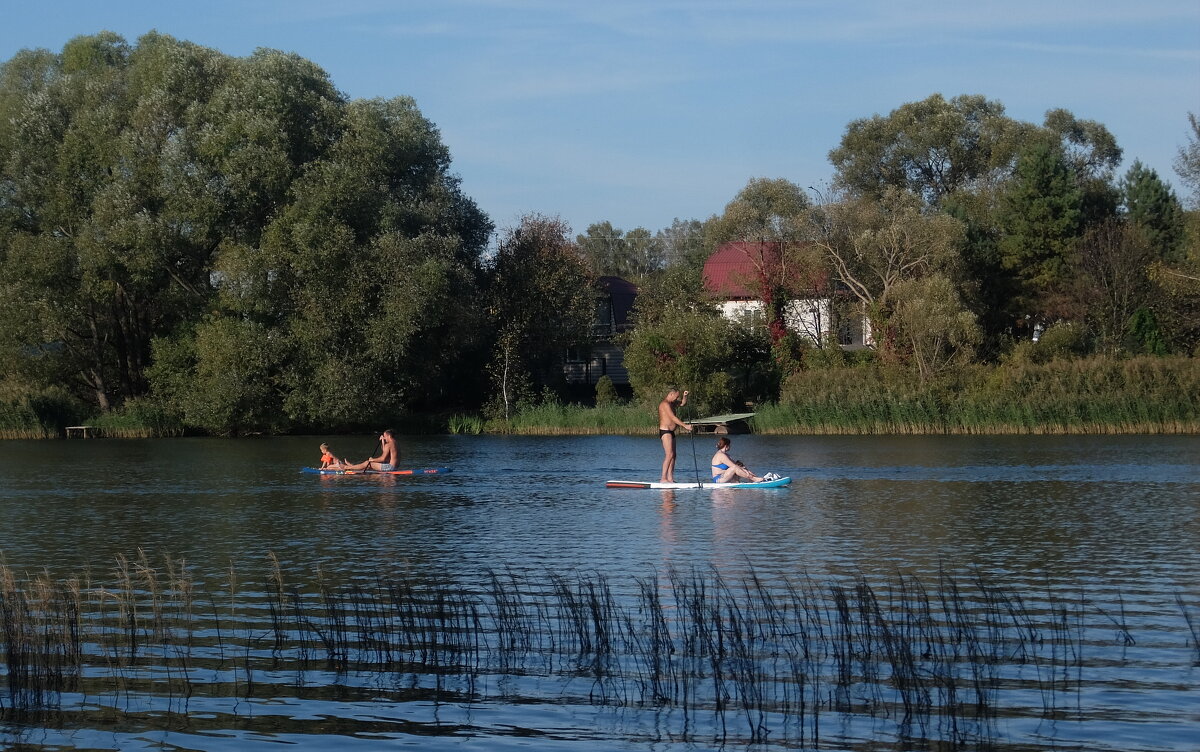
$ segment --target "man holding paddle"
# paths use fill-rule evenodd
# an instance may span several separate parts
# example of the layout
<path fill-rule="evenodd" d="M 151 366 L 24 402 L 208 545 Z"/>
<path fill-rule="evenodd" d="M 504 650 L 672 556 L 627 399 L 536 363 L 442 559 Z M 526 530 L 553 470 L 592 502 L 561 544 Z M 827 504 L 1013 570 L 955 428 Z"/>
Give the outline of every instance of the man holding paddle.
<path fill-rule="evenodd" d="M 380 435 L 380 453 L 361 463 L 353 465 L 345 465 L 344 470 L 361 470 L 370 469 L 385 472 L 394 471 L 398 465 L 399 459 L 399 453 L 392 429 L 387 429 Z"/>
<path fill-rule="evenodd" d="M 689 431 L 693 430 L 691 426 L 678 418 L 676 408 L 686 405 L 688 394 L 686 390 L 681 393 L 678 388 L 671 387 L 662 401 L 658 404 L 658 428 L 665 455 L 660 481 L 674 483 L 673 473 L 676 460 L 676 443 L 675 430 L 677 426 Z"/>

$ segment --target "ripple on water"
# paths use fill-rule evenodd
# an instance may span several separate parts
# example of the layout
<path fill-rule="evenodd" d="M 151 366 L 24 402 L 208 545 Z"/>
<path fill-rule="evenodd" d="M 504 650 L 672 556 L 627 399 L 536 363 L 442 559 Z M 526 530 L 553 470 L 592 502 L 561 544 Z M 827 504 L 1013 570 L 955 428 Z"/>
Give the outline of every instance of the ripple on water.
<path fill-rule="evenodd" d="M 46 443 L 7 441 L 0 465 L 0 551 L 13 569 L 66 576 L 89 570 L 95 581 L 110 583 L 116 555 L 184 558 L 196 584 L 198 621 L 190 698 L 182 689 L 179 663 L 160 663 L 181 645 L 144 652 L 141 666 L 92 665 L 84 694 L 63 694 L 52 708 L 18 712 L 4 704 L 0 742 L 47 749 L 58 747 L 244 749 L 291 743 L 318 748 L 392 743 L 430 748 L 577 749 L 580 743 L 619 749 L 708 749 L 722 740 L 748 741 L 745 715 L 630 700 L 646 684 L 647 664 L 633 662 L 628 682 L 607 684 L 562 650 L 536 664 L 493 666 L 472 676 L 411 666 L 332 673 L 271 650 L 270 552 L 307 607 L 318 608 L 320 580 L 370 588 L 389 577 L 488 598 L 492 571 L 526 597 L 553 591 L 552 577 L 608 584 L 617 604 L 635 604 L 642 583 L 679 573 L 718 577 L 741 593 L 751 578 L 781 598 L 789 583 L 809 583 L 824 595 L 865 582 L 887 606 L 904 577 L 938 595 L 950 577 L 968 591 L 980 582 L 1006 593 L 1037 634 L 1025 645 L 1010 636 L 1012 652 L 1037 649 L 1063 671 L 1015 659 L 993 666 L 1005 695 L 988 727 L 970 730 L 997 749 L 1058 748 L 1176 750 L 1194 748 L 1197 656 L 1179 599 L 1200 629 L 1200 454 L 1194 437 L 981 437 L 827 438 L 738 436 L 737 451 L 755 467 L 791 474 L 796 482 L 785 490 L 644 492 L 605 489 L 604 479 L 656 476 L 660 457 L 653 438 L 405 437 L 402 449 L 413 465 L 449 465 L 451 475 L 419 478 L 314 477 L 296 471 L 314 459 L 321 437 L 266 440 L 91 441 L 66 443 L 71 473 L 41 473 Z M 893 747 L 903 739 L 945 740 L 944 727 L 902 728 L 896 708 L 880 706 L 880 688 L 859 676 L 843 710 L 830 705 L 801 722 L 766 713 L 772 733 L 759 748 L 782 749 L 810 745 L 815 720 L 824 746 Z M 988 621 L 986 599 L 975 595 L 959 603 L 964 619 Z M 251 676 L 235 667 L 250 634 Z M 367 446 L 369 438 L 338 437 L 335 447 Z M 310 662 L 323 653 L 319 636 L 309 634 Z M 230 562 L 239 595 L 229 605 Z"/>

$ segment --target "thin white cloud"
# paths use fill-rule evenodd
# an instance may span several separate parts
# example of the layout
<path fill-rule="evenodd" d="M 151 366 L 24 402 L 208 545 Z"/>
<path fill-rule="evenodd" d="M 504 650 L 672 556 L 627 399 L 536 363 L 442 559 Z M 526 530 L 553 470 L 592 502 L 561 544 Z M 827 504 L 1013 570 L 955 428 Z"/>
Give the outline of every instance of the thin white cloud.
<path fill-rule="evenodd" d="M 1075 45 L 1027 42 L 1021 41 L 992 40 L 978 43 L 993 46 L 1042 53 L 1076 56 L 1098 56 L 1140 58 L 1171 60 L 1183 62 L 1200 62 L 1200 48 L 1191 49 L 1106 46 Z"/>
<path fill-rule="evenodd" d="M 422 22 L 418 23 L 404 24 L 393 23 L 378 25 L 355 25 L 350 30 L 358 33 L 399 38 L 412 37 L 444 37 L 467 38 L 478 35 L 469 28 L 446 22 Z"/>
<path fill-rule="evenodd" d="M 749 2 L 734 0 L 681 0 L 677 2 L 621 0 L 594 3 L 535 0 L 444 0 L 442 7 L 455 14 L 474 8 L 513 13 L 513 18 L 534 19 L 543 26 L 602 28 L 629 38 L 702 41 L 720 44 L 741 44 L 755 42 L 857 42 L 908 41 L 918 45 L 932 37 L 944 38 L 950 34 L 992 34 L 1017 30 L 1033 33 L 1052 33 L 1062 28 L 1078 32 L 1101 29 L 1121 30 L 1132 27 L 1193 25 L 1200 32 L 1200 5 L 1191 0 L 1155 0 L 1133 4 L 1123 0 L 1080 0 L 1048 2 L 1041 0 L 984 0 L 972 3 L 930 3 L 919 0 L 857 0 L 853 2 Z"/>

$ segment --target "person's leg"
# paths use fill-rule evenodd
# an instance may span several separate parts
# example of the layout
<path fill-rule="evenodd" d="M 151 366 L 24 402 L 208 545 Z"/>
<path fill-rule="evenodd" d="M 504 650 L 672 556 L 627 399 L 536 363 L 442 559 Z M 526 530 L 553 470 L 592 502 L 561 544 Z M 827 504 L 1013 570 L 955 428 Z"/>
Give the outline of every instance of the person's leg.
<path fill-rule="evenodd" d="M 726 470 L 721 479 L 721 482 L 730 482 L 740 478 L 752 482 L 759 482 L 763 479 L 754 475 L 743 467 L 735 464 Z"/>
<path fill-rule="evenodd" d="M 662 433 L 661 438 L 664 450 L 664 460 L 660 480 L 662 482 L 674 482 L 673 477 L 673 471 L 675 463 L 675 436 L 671 433 Z"/>

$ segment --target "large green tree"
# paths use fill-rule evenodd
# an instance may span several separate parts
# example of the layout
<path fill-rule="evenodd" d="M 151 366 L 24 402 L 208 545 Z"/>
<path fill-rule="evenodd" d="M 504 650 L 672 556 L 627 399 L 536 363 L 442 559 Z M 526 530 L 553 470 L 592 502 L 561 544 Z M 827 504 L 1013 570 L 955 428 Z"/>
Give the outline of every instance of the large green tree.
<path fill-rule="evenodd" d="M 212 171 L 197 168 L 194 147 L 204 119 L 200 114 L 228 71 L 227 61 L 213 52 L 152 33 L 135 49 L 114 34 L 72 39 L 57 56 L 43 51 L 23 51 L 2 66 L 0 103 L 0 199 L 4 262 L 0 270 L 0 294 L 14 302 L 18 318 L 2 320 L 4 369 L 24 372 L 39 365 L 22 355 L 36 348 L 65 383 L 103 409 L 146 390 L 145 375 L 152 338 L 201 311 L 209 299 L 208 265 L 221 236 L 221 198 L 213 196 L 205 183 Z"/>
<path fill-rule="evenodd" d="M 1101 217 L 1115 209 L 1115 199 L 1107 186 L 1122 154 L 1112 134 L 1101 123 L 1080 119 L 1065 109 L 1048 110 L 1041 126 L 1006 116 L 1003 104 L 979 95 L 961 95 L 947 100 L 939 93 L 920 101 L 903 104 L 888 114 L 851 121 L 839 145 L 829 155 L 836 170 L 835 185 L 852 193 L 878 198 L 887 187 L 904 189 L 919 196 L 930 206 L 940 207 L 948 197 L 963 192 L 978 194 L 991 192 L 1010 177 L 1021 152 L 1037 139 L 1056 144 L 1078 187 L 1085 192 L 1094 213 Z"/>
<path fill-rule="evenodd" d="M 645 228 L 636 228 L 627 233 L 605 221 L 591 224 L 584 233 L 576 237 L 576 243 L 580 254 L 594 276 L 612 275 L 632 280 L 640 280 L 662 268 L 665 262 L 662 243 Z"/>
<path fill-rule="evenodd" d="M 822 251 L 837 280 L 861 306 L 871 321 L 877 341 L 889 345 L 888 325 L 898 285 L 937 273 L 953 280 L 961 276 L 961 251 L 964 241 L 963 223 L 944 213 L 924 211 L 919 198 L 900 189 L 887 189 L 879 200 L 866 197 L 846 198 L 814 208 L 810 214 L 814 245 Z"/>
<path fill-rule="evenodd" d="M 595 313 L 597 300 L 591 285 L 592 276 L 569 237 L 569 229 L 560 219 L 531 215 L 523 218 L 519 226 L 504 232 L 489 268 L 488 308 L 495 332 L 490 367 L 493 388 L 491 408 L 498 417 L 509 418 L 516 408 L 533 398 L 536 387 L 553 387 L 562 381 L 561 364 L 566 348 L 586 341 Z"/>
<path fill-rule="evenodd" d="M 940 205 L 945 197 L 961 190 L 976 190 L 1000 178 L 1009 168 L 1020 143 L 1034 128 L 1007 117 L 1002 103 L 977 95 L 962 95 L 947 100 L 940 94 L 934 94 L 922 101 L 903 104 L 886 116 L 877 115 L 853 121 L 848 125 L 840 143 L 829 155 L 836 172 L 835 185 L 854 193 L 878 198 L 888 186 L 913 192 L 931 205 Z"/>
<path fill-rule="evenodd" d="M 1006 233 L 1000 241 L 1001 263 L 1015 274 L 1021 287 L 1020 305 L 1031 308 L 1027 313 L 1048 314 L 1069 279 L 1072 256 L 1082 230 L 1081 194 L 1057 146 L 1040 140 L 1024 151 L 1002 198 L 1000 222 Z"/>
<path fill-rule="evenodd" d="M 1161 179 L 1153 169 L 1148 168 L 1139 161 L 1135 161 L 1125 176 L 1121 184 L 1122 197 L 1129 221 L 1143 233 L 1147 242 L 1158 258 L 1167 262 L 1179 262 L 1185 257 L 1186 228 L 1184 212 L 1172 189 Z"/>
<path fill-rule="evenodd" d="M 272 424 L 351 424 L 437 398 L 453 381 L 442 377 L 453 354 L 478 331 L 472 307 L 450 303 L 476 299 L 479 260 L 492 226 L 461 190 L 439 133 L 408 98 L 350 102 L 318 66 L 297 56 L 264 49 L 247 58 L 235 58 L 154 33 L 132 45 L 108 33 L 71 41 L 60 54 L 23 52 L 4 65 L 0 81 L 0 230 L 6 262 L 0 270 L 0 288 L 12 304 L 0 307 L 4 368 L 46 371 L 46 361 L 103 410 L 152 386 L 193 424 L 221 432 Z M 243 359 L 254 375 L 233 379 L 228 356 L 248 348 L 255 357 Z M 150 367 L 152 356 L 172 365 Z"/>

